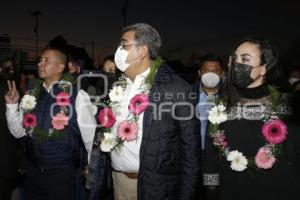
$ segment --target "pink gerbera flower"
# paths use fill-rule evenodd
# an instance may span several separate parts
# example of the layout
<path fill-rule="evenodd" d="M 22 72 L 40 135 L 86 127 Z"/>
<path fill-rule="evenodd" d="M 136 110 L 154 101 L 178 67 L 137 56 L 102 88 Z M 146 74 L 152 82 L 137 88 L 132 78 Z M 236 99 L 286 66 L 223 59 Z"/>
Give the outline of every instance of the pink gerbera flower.
<path fill-rule="evenodd" d="M 56 97 L 56 103 L 60 106 L 68 106 L 70 103 L 70 97 L 68 93 L 64 92 L 60 92 Z"/>
<path fill-rule="evenodd" d="M 116 121 L 115 117 L 111 109 L 109 108 L 105 108 L 101 110 L 98 115 L 98 120 L 101 125 L 106 128 L 111 128 L 114 124 Z"/>
<path fill-rule="evenodd" d="M 255 162 L 257 166 L 258 167 L 264 169 L 270 169 L 272 167 L 276 160 L 274 156 L 271 153 L 270 149 L 266 147 L 261 147 L 257 153 L 255 157 Z"/>
<path fill-rule="evenodd" d="M 65 128 L 66 125 L 67 127 L 69 119 L 63 112 L 60 112 L 58 113 L 53 117 L 52 122 L 53 128 L 57 130 L 61 130 Z"/>
<path fill-rule="evenodd" d="M 134 96 L 130 101 L 129 108 L 128 108 L 133 114 L 138 115 L 146 110 L 149 104 L 148 96 L 144 94 L 138 94 Z"/>
<path fill-rule="evenodd" d="M 277 144 L 281 143 L 286 139 L 287 135 L 287 128 L 283 121 L 279 120 L 275 120 L 268 122 L 263 125 L 262 130 L 263 135 L 269 143 L 273 144 Z"/>
<path fill-rule="evenodd" d="M 118 137 L 122 139 L 123 141 L 126 140 L 128 142 L 135 140 L 137 138 L 138 128 L 137 124 L 134 122 L 128 121 L 124 121 L 120 123 L 118 127 L 117 132 Z"/>
<path fill-rule="evenodd" d="M 30 128 L 32 128 L 36 126 L 37 124 L 37 119 L 35 115 L 33 114 L 28 113 L 24 115 L 23 120 L 23 126 L 26 128 L 32 127 Z"/>

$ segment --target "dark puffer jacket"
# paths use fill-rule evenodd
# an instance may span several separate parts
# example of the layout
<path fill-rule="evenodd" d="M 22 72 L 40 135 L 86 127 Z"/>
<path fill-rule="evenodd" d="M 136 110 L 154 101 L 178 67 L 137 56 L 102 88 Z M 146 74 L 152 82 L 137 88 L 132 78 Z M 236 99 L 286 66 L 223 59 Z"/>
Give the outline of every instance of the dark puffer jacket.
<path fill-rule="evenodd" d="M 191 88 L 185 81 L 174 75 L 171 69 L 166 65 L 162 65 L 156 74 L 155 81 L 150 94 L 150 100 L 152 104 L 148 108 L 144 113 L 143 128 L 143 135 L 140 153 L 140 168 L 138 182 L 138 199 L 146 200 L 179 199 L 186 200 L 197 199 L 197 189 L 200 185 L 200 153 L 201 149 L 200 144 L 199 123 L 194 116 L 195 111 L 196 97 L 192 92 Z"/>

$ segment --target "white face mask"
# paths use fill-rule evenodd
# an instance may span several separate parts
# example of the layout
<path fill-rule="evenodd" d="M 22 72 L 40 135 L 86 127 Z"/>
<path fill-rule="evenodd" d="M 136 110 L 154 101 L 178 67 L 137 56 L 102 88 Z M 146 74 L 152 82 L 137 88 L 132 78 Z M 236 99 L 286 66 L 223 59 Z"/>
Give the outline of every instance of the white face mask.
<path fill-rule="evenodd" d="M 127 64 L 126 62 L 129 52 L 124 49 L 120 46 L 115 53 L 114 59 L 116 66 L 120 71 L 124 72 L 129 66 L 128 62 Z"/>
<path fill-rule="evenodd" d="M 288 80 L 290 84 L 291 85 L 292 85 L 300 79 L 298 78 L 289 78 L 289 80 Z"/>
<path fill-rule="evenodd" d="M 201 81 L 204 86 L 208 88 L 213 88 L 217 87 L 218 83 L 219 85 L 220 80 L 220 76 L 217 75 L 217 74 L 210 72 L 203 74 L 201 78 Z"/>

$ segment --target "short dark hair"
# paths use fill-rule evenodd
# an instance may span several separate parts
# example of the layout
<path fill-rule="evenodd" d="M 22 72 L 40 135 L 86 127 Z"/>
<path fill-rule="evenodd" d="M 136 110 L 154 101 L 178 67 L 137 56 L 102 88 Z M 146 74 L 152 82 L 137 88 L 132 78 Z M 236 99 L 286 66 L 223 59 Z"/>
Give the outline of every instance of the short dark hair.
<path fill-rule="evenodd" d="M 203 66 L 204 62 L 210 61 L 215 62 L 219 62 L 220 66 L 221 66 L 222 70 L 226 70 L 225 69 L 222 58 L 219 56 L 215 54 L 211 53 L 210 53 L 208 54 L 207 54 L 201 57 L 201 61 L 199 65 L 199 69 L 201 69 Z"/>
<path fill-rule="evenodd" d="M 144 23 L 139 23 L 131 25 L 130 25 L 124 28 L 123 28 L 122 32 L 123 34 L 127 32 L 131 31 L 135 32 L 135 39 L 137 43 L 137 45 L 147 45 L 147 46 L 149 50 L 150 59 L 154 59 L 157 57 L 158 57 L 159 48 L 161 47 L 161 38 L 159 34 L 156 29 L 149 25 Z"/>
<path fill-rule="evenodd" d="M 63 63 L 65 67 L 63 73 L 69 72 L 68 71 L 68 66 L 67 66 L 69 61 L 69 57 L 70 57 L 68 52 L 65 48 L 61 47 L 53 46 L 47 46 L 44 50 L 44 52 L 50 50 L 55 51 L 59 53 L 59 57 L 60 59 Z"/>

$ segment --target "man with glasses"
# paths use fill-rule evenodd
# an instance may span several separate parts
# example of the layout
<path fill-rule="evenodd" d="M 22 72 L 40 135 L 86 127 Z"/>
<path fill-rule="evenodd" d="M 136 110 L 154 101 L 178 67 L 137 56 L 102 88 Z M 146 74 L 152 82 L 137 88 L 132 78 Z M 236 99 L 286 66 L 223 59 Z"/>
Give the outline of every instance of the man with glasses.
<path fill-rule="evenodd" d="M 110 153 L 113 171 L 112 175 L 113 179 L 114 194 L 115 200 L 136 199 L 150 200 L 169 199 L 195 199 L 200 175 L 199 151 L 200 147 L 199 128 L 197 121 L 193 116 L 193 110 L 196 103 L 190 96 L 191 88 L 185 81 L 174 75 L 173 71 L 158 56 L 158 51 L 161 45 L 161 39 L 157 31 L 148 24 L 138 23 L 124 28 L 121 37 L 121 43 L 115 54 L 115 61 L 117 68 L 126 74 L 126 85 L 118 109 L 119 115 L 116 116 L 116 121 L 110 130 L 110 134 L 120 134 L 122 127 L 132 113 L 128 107 L 137 95 L 146 94 L 149 100 L 149 105 L 144 111 L 138 114 L 138 119 L 133 121 L 137 126 L 135 139 L 131 141 L 124 141 L 120 146 L 113 149 Z M 151 88 L 148 94 L 142 90 L 152 77 L 153 82 L 150 81 Z"/>

